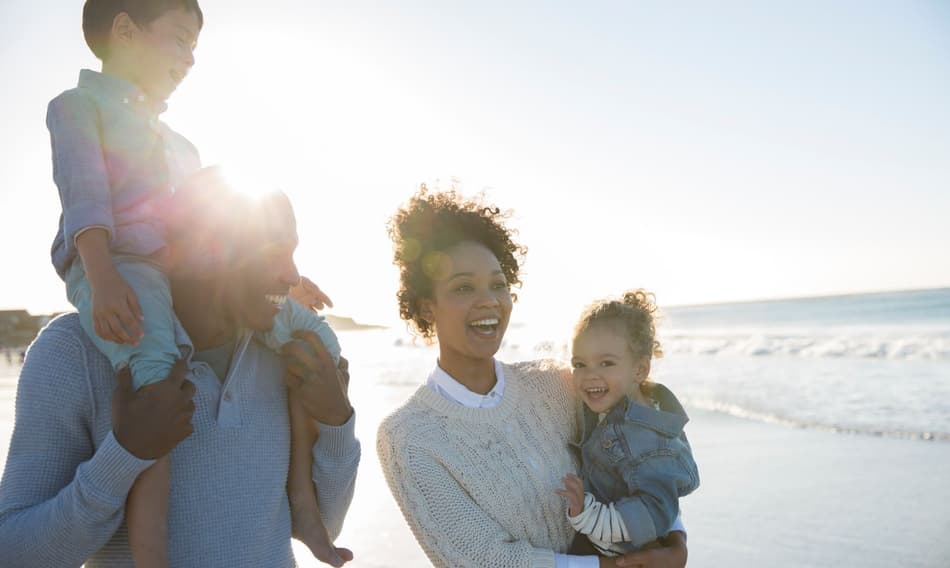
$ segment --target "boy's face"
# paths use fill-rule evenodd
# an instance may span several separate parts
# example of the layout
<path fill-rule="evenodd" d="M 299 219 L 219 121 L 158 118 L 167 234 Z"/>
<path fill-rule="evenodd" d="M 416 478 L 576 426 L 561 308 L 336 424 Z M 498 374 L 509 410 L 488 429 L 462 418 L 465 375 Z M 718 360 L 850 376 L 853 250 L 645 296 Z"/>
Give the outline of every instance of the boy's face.
<path fill-rule="evenodd" d="M 200 30 L 198 15 L 183 8 L 177 8 L 166 12 L 149 24 L 141 28 L 134 26 L 133 37 L 128 44 L 130 49 L 132 79 L 147 96 L 155 101 L 165 101 L 177 87 L 187 74 L 195 62 L 193 54 Z"/>

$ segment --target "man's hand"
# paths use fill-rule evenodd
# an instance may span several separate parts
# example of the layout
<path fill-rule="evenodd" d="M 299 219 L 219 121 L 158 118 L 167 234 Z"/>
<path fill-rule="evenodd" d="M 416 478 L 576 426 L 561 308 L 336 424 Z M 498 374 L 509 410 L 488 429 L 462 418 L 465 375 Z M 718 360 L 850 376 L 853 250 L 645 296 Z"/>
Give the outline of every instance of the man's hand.
<path fill-rule="evenodd" d="M 121 446 L 139 459 L 156 459 L 167 454 L 179 443 L 192 433 L 191 417 L 194 411 L 193 397 L 195 390 L 194 384 L 185 378 L 189 369 L 183 360 L 179 360 L 173 367 L 169 375 L 165 380 L 148 385 L 137 392 L 133 390 L 130 371 L 127 367 L 118 373 L 118 385 L 113 395 L 112 406 L 112 421 L 114 436 Z"/>
<path fill-rule="evenodd" d="M 566 498 L 569 506 L 568 513 L 571 517 L 575 517 L 581 514 L 584 509 L 584 500 L 585 498 L 582 480 L 576 474 L 567 474 L 562 480 L 564 488 L 554 491 L 559 495 Z"/>
<path fill-rule="evenodd" d="M 306 277 L 301 277 L 300 282 L 295 286 L 291 287 L 289 294 L 296 301 L 305 307 L 315 311 L 322 310 L 326 307 L 333 307 L 332 301 L 316 284 Z"/>
<path fill-rule="evenodd" d="M 341 356 L 339 367 L 335 366 L 332 358 L 317 335 L 310 331 L 297 330 L 292 334 L 296 339 L 285 345 L 282 350 L 285 363 L 285 383 L 291 391 L 290 395 L 298 397 L 309 416 L 320 423 L 337 426 L 348 421 L 353 412 L 347 394 L 347 390 L 349 378 L 347 361 Z"/>
<path fill-rule="evenodd" d="M 623 568 L 635 567 L 640 568 L 685 568 L 687 560 L 687 553 L 686 538 L 683 532 L 674 531 L 660 541 L 662 546 L 623 555 L 616 559 L 616 566 Z"/>

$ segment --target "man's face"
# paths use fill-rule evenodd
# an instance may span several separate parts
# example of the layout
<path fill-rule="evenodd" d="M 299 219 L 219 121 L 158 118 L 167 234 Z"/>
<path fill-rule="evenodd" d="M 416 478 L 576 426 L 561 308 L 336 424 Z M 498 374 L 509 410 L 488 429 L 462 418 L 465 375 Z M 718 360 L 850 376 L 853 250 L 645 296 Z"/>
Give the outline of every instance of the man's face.
<path fill-rule="evenodd" d="M 288 297 L 290 287 L 298 283 L 300 279 L 293 257 L 298 243 L 293 212 L 288 202 L 282 198 L 271 200 L 260 208 L 242 238 L 241 250 L 237 253 L 238 261 L 233 271 L 229 271 L 228 282 L 223 282 L 229 312 L 237 324 L 256 331 L 265 331 L 272 328 L 275 317 Z"/>
<path fill-rule="evenodd" d="M 195 62 L 193 54 L 200 30 L 198 15 L 183 8 L 177 8 L 166 12 L 147 25 L 140 28 L 136 26 L 134 37 L 130 45 L 135 63 L 132 73 L 134 82 L 153 100 L 164 101 L 171 95 L 187 74 Z"/>

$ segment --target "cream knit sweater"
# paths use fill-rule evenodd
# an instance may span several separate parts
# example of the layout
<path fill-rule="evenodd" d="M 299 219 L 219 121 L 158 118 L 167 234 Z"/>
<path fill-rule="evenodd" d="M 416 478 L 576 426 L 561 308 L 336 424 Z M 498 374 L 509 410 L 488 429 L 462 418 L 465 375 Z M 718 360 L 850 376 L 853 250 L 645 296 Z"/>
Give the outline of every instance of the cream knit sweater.
<path fill-rule="evenodd" d="M 563 366 L 552 362 L 529 362 L 503 366 L 507 385 L 501 404 L 494 408 L 468 408 L 448 400 L 424 385 L 400 408 L 382 422 L 378 431 L 377 450 L 388 484 L 418 542 L 436 567 L 509 568 L 554 567 L 554 553 L 567 551 L 574 534 L 566 516 L 566 503 L 554 491 L 561 486 L 562 475 L 579 470 L 567 442 L 576 439 L 576 417 L 569 376 Z"/>

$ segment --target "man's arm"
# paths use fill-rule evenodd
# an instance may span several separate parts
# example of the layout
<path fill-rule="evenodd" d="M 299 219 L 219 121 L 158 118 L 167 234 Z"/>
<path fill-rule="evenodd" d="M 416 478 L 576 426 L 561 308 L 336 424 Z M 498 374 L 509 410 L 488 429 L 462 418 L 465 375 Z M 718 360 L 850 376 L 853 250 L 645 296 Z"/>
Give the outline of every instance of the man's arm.
<path fill-rule="evenodd" d="M 122 521 L 126 496 L 137 475 L 153 462 L 135 457 L 123 448 L 110 433 L 96 449 L 92 437 L 95 401 L 91 399 L 87 354 L 77 338 L 64 329 L 47 328 L 31 347 L 21 372 L 17 390 L 15 424 L 8 457 L 0 487 L 0 565 L 5 567 L 62 566 L 79 566 L 109 540 Z"/>
<path fill-rule="evenodd" d="M 355 414 L 347 395 L 349 378 L 348 363 L 345 358 L 340 358 L 339 366 L 335 365 L 329 351 L 314 331 L 295 331 L 293 335 L 297 340 L 284 348 L 283 353 L 286 365 L 285 382 L 291 391 L 290 395 L 299 398 L 309 417 L 318 423 L 319 435 L 313 449 L 312 477 L 314 481 L 322 519 L 331 539 L 335 539 L 341 530 L 344 518 L 352 499 L 361 452 L 359 441 L 355 437 Z"/>
<path fill-rule="evenodd" d="M 361 446 L 355 435 L 355 412 L 342 426 L 319 424 L 319 436 L 313 450 L 313 470 L 312 474 L 316 489 L 322 520 L 331 539 L 335 540 L 342 529 L 344 518 L 354 495 L 355 482 L 361 454 Z"/>

